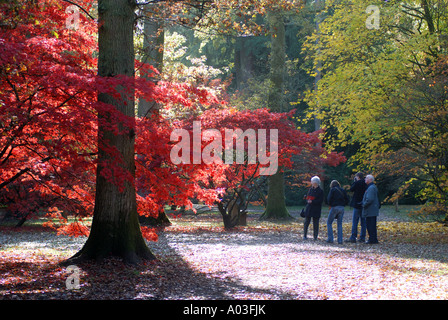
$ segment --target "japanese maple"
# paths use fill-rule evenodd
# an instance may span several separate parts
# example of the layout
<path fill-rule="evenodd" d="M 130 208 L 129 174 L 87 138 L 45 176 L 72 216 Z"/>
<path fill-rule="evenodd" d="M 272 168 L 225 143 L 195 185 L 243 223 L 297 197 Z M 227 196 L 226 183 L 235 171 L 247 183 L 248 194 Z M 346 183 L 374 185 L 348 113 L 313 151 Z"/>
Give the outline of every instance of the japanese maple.
<path fill-rule="evenodd" d="M 94 107 L 95 60 L 92 53 L 96 50 L 96 43 L 94 39 L 94 23 L 80 16 L 79 30 L 75 32 L 66 28 L 66 20 L 65 7 L 55 1 L 43 1 L 38 4 L 34 2 L 16 3 L 0 3 L 1 20 L 0 31 L 0 183 L 1 202 L 9 205 L 10 210 L 23 216 L 36 211 L 42 207 L 54 206 L 71 213 L 84 216 L 90 213 L 93 203 L 92 193 L 94 186 L 92 179 L 95 167 L 94 158 L 97 149 L 95 140 L 97 128 Z"/>
<path fill-rule="evenodd" d="M 307 134 L 297 129 L 291 119 L 294 110 L 288 113 L 273 113 L 266 109 L 240 111 L 230 107 L 210 108 L 199 115 L 172 122 L 162 118 L 155 119 L 138 119 L 136 151 L 139 156 L 137 160 L 137 185 L 140 190 L 145 190 L 145 196 L 138 196 L 140 215 L 156 215 L 166 203 L 192 208 L 192 199 L 196 199 L 211 206 L 222 203 L 224 198 L 237 196 L 238 190 L 249 187 L 254 180 L 259 177 L 262 166 L 259 162 L 249 162 L 247 155 L 250 142 L 246 141 L 244 148 L 245 159 L 242 163 L 236 161 L 226 162 L 222 153 L 222 161 L 207 162 L 202 160 L 198 163 L 194 163 L 194 147 L 182 151 L 190 153 L 184 156 L 189 160 L 174 164 L 172 157 L 172 150 L 180 140 L 173 140 L 170 134 L 175 130 L 181 128 L 188 132 L 188 142 L 193 146 L 194 132 L 193 123 L 200 121 L 201 127 L 200 153 L 204 153 L 210 146 L 212 142 L 204 137 L 208 129 L 213 129 L 221 133 L 219 142 L 222 146 L 226 146 L 226 133 L 233 129 L 238 129 L 242 131 L 264 129 L 269 133 L 271 129 L 278 130 L 278 153 L 278 163 L 282 170 L 305 166 L 300 180 L 320 170 L 323 164 L 336 165 L 346 160 L 342 154 L 329 152 L 324 149 L 319 142 L 319 132 Z M 235 154 L 237 145 L 236 141 L 225 152 Z"/>

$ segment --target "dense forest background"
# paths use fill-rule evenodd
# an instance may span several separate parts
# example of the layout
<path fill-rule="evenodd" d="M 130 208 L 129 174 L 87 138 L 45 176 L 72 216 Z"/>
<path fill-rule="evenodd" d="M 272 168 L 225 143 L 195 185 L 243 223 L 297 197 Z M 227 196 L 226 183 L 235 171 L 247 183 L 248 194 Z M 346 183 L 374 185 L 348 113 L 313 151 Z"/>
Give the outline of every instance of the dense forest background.
<path fill-rule="evenodd" d="M 424 136 L 429 134 L 444 140 L 446 125 L 446 20 L 447 10 L 445 1 L 408 1 L 404 4 L 393 1 L 377 1 L 379 30 L 365 26 L 372 13 L 366 12 L 367 4 L 361 1 L 307 2 L 300 12 L 283 12 L 285 62 L 282 110 L 294 109 L 297 126 L 309 132 L 321 126 L 326 129 L 324 142 L 338 151 L 343 151 L 349 161 L 334 168 L 326 168 L 324 180 L 326 191 L 332 178 L 348 186 L 355 172 L 360 171 L 376 175 L 382 201 L 406 204 L 419 204 L 441 200 L 445 183 L 439 183 L 446 172 L 446 147 L 440 144 L 438 160 L 429 159 L 428 149 L 439 143 Z M 269 106 L 269 88 L 272 84 L 269 62 L 272 48 L 270 34 L 242 34 L 235 31 L 226 32 L 211 28 L 188 28 L 180 26 L 165 27 L 164 76 L 178 76 L 181 68 L 190 81 L 219 80 L 213 84 L 225 90 L 232 105 L 240 109 L 255 109 Z M 285 192 L 287 205 L 301 205 L 305 189 L 297 186 L 294 171 L 288 171 L 285 176 Z M 434 129 L 424 128 L 416 134 L 418 141 L 404 134 L 410 123 L 417 132 L 417 125 L 434 122 Z M 438 84 L 425 101 L 421 80 L 434 79 Z M 431 119 L 417 119 L 422 111 L 433 113 L 436 105 L 442 106 L 443 114 Z M 256 15 L 257 24 L 269 27 L 269 16 Z M 402 99 L 411 86 L 418 92 L 408 95 L 408 99 Z M 391 112 L 388 124 L 382 116 L 386 109 Z M 411 105 L 415 108 L 404 114 L 405 105 Z M 361 133 L 364 120 L 371 124 Z M 389 103 L 402 104 L 392 110 Z M 425 166 L 434 160 L 433 168 Z M 409 161 L 419 157 L 421 162 Z M 323 107 L 317 108 L 317 99 Z M 439 74 L 433 74 L 436 67 Z"/>
<path fill-rule="evenodd" d="M 163 69 L 166 77 L 179 77 L 179 74 L 184 74 L 185 80 L 200 83 L 214 81 L 213 85 L 225 92 L 231 104 L 241 110 L 250 109 L 268 108 L 270 77 L 269 58 L 271 50 L 271 44 L 270 35 L 247 35 L 237 36 L 233 35 L 211 34 L 207 31 L 197 30 L 180 26 L 173 26 L 165 29 Z M 314 121 L 304 120 L 306 115 L 308 106 L 306 102 L 300 101 L 301 96 L 314 85 L 315 78 L 306 70 L 304 56 L 301 52 L 301 48 L 306 36 L 312 34 L 314 13 L 310 11 L 300 16 L 291 16 L 285 19 L 285 46 L 287 70 L 284 79 L 283 111 L 296 110 L 295 116 L 297 126 L 301 126 L 309 132 L 314 131 Z M 299 187 L 293 171 L 288 171 L 285 177 L 286 184 L 285 189 L 286 203 L 290 206 L 303 204 L 303 195 L 307 190 L 303 187 Z M 348 179 L 351 173 L 345 165 L 334 169 L 333 177 L 344 180 Z M 267 24 L 266 18 L 258 17 L 260 24 Z"/>
<path fill-rule="evenodd" d="M 420 213 L 434 215 L 439 221 L 446 218 L 448 198 L 448 9 L 447 0 L 392 1 L 331 0 L 305 1 L 180 1 L 117 2 L 127 10 L 127 19 L 119 29 L 114 22 L 121 19 L 114 6 L 102 1 L 48 1 L 0 2 L 4 19 L 1 25 L 2 57 L 0 105 L 5 111 L 1 116 L 0 135 L 1 204 L 20 218 L 50 208 L 55 216 L 64 218 L 68 213 L 83 217 L 91 216 L 98 196 L 110 196 L 109 188 L 115 188 L 116 197 L 124 196 L 122 185 L 138 189 L 129 193 L 132 214 L 159 216 L 165 206 L 189 207 L 194 200 L 209 204 L 226 203 L 223 214 L 229 214 L 229 204 L 238 200 L 241 213 L 247 200 L 266 206 L 264 218 L 277 219 L 290 218 L 285 206 L 301 206 L 311 176 L 320 175 L 326 194 L 331 180 L 336 179 L 347 189 L 357 171 L 375 175 L 382 203 L 419 204 Z M 176 166 L 170 158 L 170 133 L 179 128 L 190 130 L 194 120 L 204 121 L 204 129 L 245 128 L 282 128 L 280 137 L 282 170 L 268 177 L 259 175 L 258 169 L 246 163 L 225 168 L 216 164 L 204 166 Z M 99 187 L 96 178 L 104 179 L 104 187 Z"/>

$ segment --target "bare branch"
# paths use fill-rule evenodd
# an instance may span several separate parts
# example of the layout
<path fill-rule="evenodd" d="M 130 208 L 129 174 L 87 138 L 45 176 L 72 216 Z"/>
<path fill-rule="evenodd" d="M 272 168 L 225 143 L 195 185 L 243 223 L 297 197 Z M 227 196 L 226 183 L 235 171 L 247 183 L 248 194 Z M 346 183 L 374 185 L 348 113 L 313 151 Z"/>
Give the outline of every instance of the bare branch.
<path fill-rule="evenodd" d="M 76 6 L 82 10 L 87 16 L 93 20 L 97 20 L 93 16 L 89 14 L 87 10 L 85 9 L 80 5 L 70 0 L 62 0 L 64 1 L 71 4 Z"/>

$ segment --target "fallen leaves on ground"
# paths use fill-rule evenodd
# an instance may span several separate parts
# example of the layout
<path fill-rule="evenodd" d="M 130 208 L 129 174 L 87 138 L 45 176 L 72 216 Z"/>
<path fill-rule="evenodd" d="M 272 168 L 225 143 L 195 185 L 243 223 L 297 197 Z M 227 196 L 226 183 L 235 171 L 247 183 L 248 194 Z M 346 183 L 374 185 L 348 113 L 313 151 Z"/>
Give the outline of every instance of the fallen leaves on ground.
<path fill-rule="evenodd" d="M 217 215 L 200 215 L 173 219 L 173 225 L 159 232 L 157 242 L 147 242 L 159 260 L 138 266 L 127 266 L 117 259 L 108 259 L 100 264 L 86 263 L 79 265 L 80 289 L 70 289 L 65 286 L 70 273 L 58 263 L 80 250 L 86 237 L 71 238 L 66 236 L 58 236 L 50 229 L 29 227 L 24 229 L 0 228 L 0 293 L 3 299 L 278 299 L 448 299 L 448 228 L 438 223 L 426 223 L 403 221 L 379 221 L 378 226 L 380 244 L 372 245 L 345 243 L 341 245 L 326 243 L 326 220 L 321 221 L 319 240 L 302 240 L 303 224 L 301 218 L 289 223 L 259 222 L 254 214 L 247 225 L 228 232 L 222 228 L 222 222 Z M 344 236 L 348 237 L 351 225 L 348 220 L 344 222 Z"/>

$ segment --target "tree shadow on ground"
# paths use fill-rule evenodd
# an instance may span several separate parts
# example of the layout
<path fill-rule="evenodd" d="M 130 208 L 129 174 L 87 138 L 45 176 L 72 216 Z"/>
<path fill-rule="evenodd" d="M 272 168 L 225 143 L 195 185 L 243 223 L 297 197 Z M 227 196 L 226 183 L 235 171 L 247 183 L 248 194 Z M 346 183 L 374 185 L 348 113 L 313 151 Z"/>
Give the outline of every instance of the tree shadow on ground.
<path fill-rule="evenodd" d="M 80 271 L 79 276 L 80 289 L 67 289 L 66 280 L 71 274 L 67 272 L 67 268 L 61 267 L 56 262 L 43 259 L 38 261 L 23 261 L 27 258 L 8 261 L 6 257 L 0 258 L 0 278 L 5 280 L 0 285 L 1 299 L 10 300 L 136 300 L 199 300 L 258 299 L 274 299 L 289 300 L 297 297 L 284 292 L 251 287 L 244 284 L 237 279 L 210 275 L 193 269 L 164 239 L 163 233 L 157 245 L 163 251 L 158 260 L 139 265 L 127 265 L 118 259 L 112 258 L 99 262 L 87 262 L 77 265 Z M 36 240 L 34 248 L 45 246 L 45 241 Z"/>
<path fill-rule="evenodd" d="M 137 266 L 126 265 L 117 259 L 109 259 L 100 263 L 84 263 L 80 266 L 80 288 L 73 290 L 66 289 L 67 269 L 59 266 L 54 259 L 36 259 L 41 249 L 50 247 L 54 249 L 63 245 L 68 246 L 77 251 L 82 245 L 82 241 L 62 241 L 57 237 L 46 233 L 37 234 L 27 241 L 29 256 L 16 257 L 14 261 L 5 254 L 0 254 L 0 291 L 3 299 L 51 299 L 66 300 L 70 299 L 97 300 L 170 300 L 201 299 L 205 300 L 252 299 L 279 299 L 284 300 L 317 298 L 301 290 L 300 284 L 292 291 L 273 286 L 269 289 L 248 285 L 243 279 L 218 271 L 209 272 L 196 270 L 187 260 L 188 249 L 179 250 L 182 246 L 198 248 L 204 250 L 218 246 L 226 246 L 226 252 L 244 247 L 250 252 L 265 244 L 277 247 L 287 246 L 290 253 L 326 254 L 326 259 L 333 253 L 342 252 L 357 259 L 372 259 L 372 263 L 381 263 L 391 269 L 398 268 L 393 262 L 388 263 L 388 258 L 420 259 L 448 263 L 448 246 L 442 243 L 436 244 L 414 244 L 395 242 L 382 242 L 377 245 L 354 244 L 346 243 L 342 245 L 328 244 L 321 240 L 315 242 L 302 240 L 301 227 L 293 231 L 286 232 L 276 230 L 227 232 L 218 229 L 199 232 L 174 232 L 166 231 L 159 233 L 159 242 L 148 244 L 160 260 Z M 11 246 L 21 247 L 19 239 L 12 236 L 8 238 Z M 251 276 L 257 277 L 258 270 L 254 269 Z M 321 236 L 327 236 L 323 227 L 320 231 Z M 378 256 L 382 257 L 380 262 L 373 261 Z"/>

